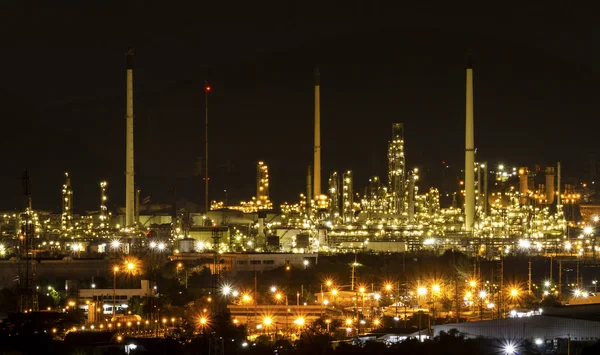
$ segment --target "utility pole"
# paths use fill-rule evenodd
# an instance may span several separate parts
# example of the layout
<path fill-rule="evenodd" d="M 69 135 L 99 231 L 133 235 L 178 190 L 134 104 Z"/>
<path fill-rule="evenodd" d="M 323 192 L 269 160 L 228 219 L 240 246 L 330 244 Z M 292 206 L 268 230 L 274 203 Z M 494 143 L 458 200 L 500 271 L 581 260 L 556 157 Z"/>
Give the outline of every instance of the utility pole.
<path fill-rule="evenodd" d="M 531 295 L 532 279 L 532 265 L 531 258 L 528 263 L 528 295 Z"/>
<path fill-rule="evenodd" d="M 216 315 L 218 309 L 217 304 L 217 290 L 219 282 L 220 276 L 219 251 L 219 244 L 221 237 L 221 233 L 216 225 L 213 225 L 212 235 L 213 243 L 213 267 L 211 296 L 213 299 L 212 306 L 213 304 L 213 311 Z M 187 269 L 186 271 L 186 289 L 187 287 Z"/>
<path fill-rule="evenodd" d="M 559 260 L 559 272 L 558 289 L 559 295 L 562 295 L 562 260 Z"/>

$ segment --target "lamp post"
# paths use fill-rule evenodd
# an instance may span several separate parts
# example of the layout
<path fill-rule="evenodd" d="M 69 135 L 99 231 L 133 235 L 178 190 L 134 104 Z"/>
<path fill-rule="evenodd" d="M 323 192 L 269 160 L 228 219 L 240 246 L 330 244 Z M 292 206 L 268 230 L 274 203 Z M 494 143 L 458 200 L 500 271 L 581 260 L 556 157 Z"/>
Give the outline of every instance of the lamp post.
<path fill-rule="evenodd" d="M 421 336 L 421 321 L 422 313 L 419 309 L 420 297 L 427 294 L 427 289 L 424 287 L 419 287 L 417 291 L 417 309 L 419 317 L 418 318 L 418 330 L 419 342 L 421 342 L 422 341 Z"/>
<path fill-rule="evenodd" d="M 118 270 L 119 272 L 119 268 L 118 266 L 114 266 L 113 269 L 113 318 L 117 317 L 116 316 L 116 277 Z"/>

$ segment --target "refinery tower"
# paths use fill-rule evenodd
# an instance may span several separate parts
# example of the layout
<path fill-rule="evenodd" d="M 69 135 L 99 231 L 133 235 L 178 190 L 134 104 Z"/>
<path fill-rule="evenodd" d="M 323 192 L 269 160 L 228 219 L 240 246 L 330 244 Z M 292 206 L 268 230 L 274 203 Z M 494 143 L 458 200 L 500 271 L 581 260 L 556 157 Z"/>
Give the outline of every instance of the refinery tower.
<path fill-rule="evenodd" d="M 392 126 L 392 139 L 388 144 L 388 174 L 389 196 L 390 200 L 389 209 L 391 214 L 400 214 L 404 212 L 405 178 L 405 166 L 404 143 L 404 132 L 402 123 L 394 123 Z"/>

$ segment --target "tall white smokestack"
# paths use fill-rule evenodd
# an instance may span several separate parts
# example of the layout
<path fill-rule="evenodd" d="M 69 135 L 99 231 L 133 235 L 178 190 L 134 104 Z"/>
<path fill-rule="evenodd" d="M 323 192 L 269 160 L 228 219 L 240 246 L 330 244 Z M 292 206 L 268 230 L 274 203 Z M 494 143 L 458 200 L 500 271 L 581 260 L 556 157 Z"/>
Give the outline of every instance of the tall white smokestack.
<path fill-rule="evenodd" d="M 129 48 L 127 55 L 126 92 L 126 200 L 125 213 L 126 211 L 125 227 L 134 227 L 135 205 L 134 165 L 134 146 L 133 103 L 133 57 L 134 53 L 133 48 Z"/>
<path fill-rule="evenodd" d="M 318 201 L 321 194 L 321 149 L 320 126 L 320 75 L 318 67 L 315 71 L 315 94 L 314 101 L 315 106 L 314 119 L 314 158 L 313 175 L 314 181 L 313 186 L 314 200 Z"/>
<path fill-rule="evenodd" d="M 475 197 L 474 174 L 474 156 L 475 152 L 474 143 L 474 126 L 473 103 L 473 73 L 471 60 L 471 56 L 469 54 L 468 58 L 466 74 L 466 128 L 465 151 L 465 228 L 466 232 L 473 232 L 475 209 Z"/>

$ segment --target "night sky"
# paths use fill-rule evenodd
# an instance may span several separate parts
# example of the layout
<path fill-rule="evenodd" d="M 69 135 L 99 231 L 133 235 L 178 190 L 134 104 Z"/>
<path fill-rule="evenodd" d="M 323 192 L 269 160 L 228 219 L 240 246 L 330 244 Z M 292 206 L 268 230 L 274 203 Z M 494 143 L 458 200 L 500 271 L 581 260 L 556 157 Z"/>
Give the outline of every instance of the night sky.
<path fill-rule="evenodd" d="M 355 191 L 361 191 L 369 176 L 377 174 L 386 180 L 386 148 L 394 121 L 404 123 L 408 167 L 421 167 L 424 187 L 439 180 L 442 159 L 455 167 L 464 165 L 465 55 L 470 48 L 474 54 L 476 145 L 479 159 L 516 165 L 563 161 L 565 175 L 582 175 L 589 154 L 597 153 L 600 110 L 600 50 L 596 42 L 600 35 L 594 10 L 582 8 L 546 8 L 530 5 L 468 8 L 457 4 L 390 6 L 381 1 L 359 2 L 284 1 L 254 2 L 200 1 L 196 2 L 132 1 L 119 7 L 86 0 L 78 5 L 58 5 L 48 2 L 28 7 L 17 1 L 4 1 L 0 7 L 1 58 L 0 105 L 2 148 L 0 207 L 5 210 L 22 207 L 21 172 L 31 169 L 34 208 L 59 211 L 64 171 L 72 173 L 76 213 L 98 209 L 100 180 L 108 180 L 109 206 L 123 204 L 125 154 L 125 56 L 128 45 L 135 47 L 135 100 L 136 184 L 155 202 L 169 202 L 169 189 L 176 188 L 180 197 L 197 202 L 203 201 L 201 177 L 195 174 L 197 158 L 204 156 L 203 82 L 208 79 L 213 89 L 209 101 L 211 199 L 222 199 L 226 187 L 230 203 L 249 199 L 254 193 L 257 160 L 265 160 L 271 171 L 272 200 L 294 202 L 305 189 L 305 172 L 312 159 L 313 90 L 312 70 L 320 66 L 321 86 L 323 182 L 331 170 L 355 170 Z"/>

